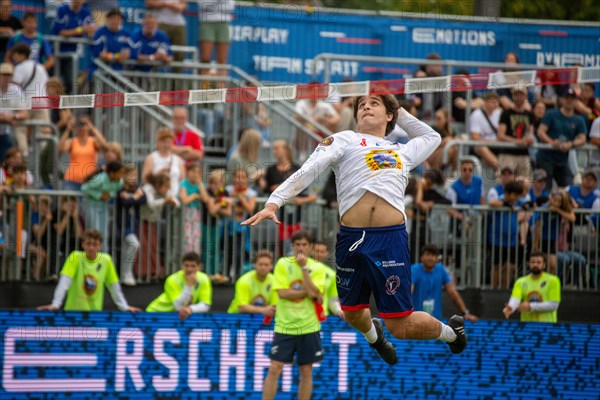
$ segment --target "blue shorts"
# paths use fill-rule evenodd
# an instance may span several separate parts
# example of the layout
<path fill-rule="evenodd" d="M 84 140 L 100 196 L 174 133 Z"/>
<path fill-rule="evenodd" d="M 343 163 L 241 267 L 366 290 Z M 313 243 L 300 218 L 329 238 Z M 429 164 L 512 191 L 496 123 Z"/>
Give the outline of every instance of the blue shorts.
<path fill-rule="evenodd" d="M 404 224 L 386 227 L 372 228 L 353 228 L 341 226 L 340 231 L 337 236 L 336 251 L 337 272 L 336 276 L 337 288 L 342 310 L 349 311 L 369 308 L 370 293 L 373 293 L 380 317 L 385 318 L 396 318 L 410 315 L 413 311 L 411 296 L 411 266 L 407 232 Z"/>

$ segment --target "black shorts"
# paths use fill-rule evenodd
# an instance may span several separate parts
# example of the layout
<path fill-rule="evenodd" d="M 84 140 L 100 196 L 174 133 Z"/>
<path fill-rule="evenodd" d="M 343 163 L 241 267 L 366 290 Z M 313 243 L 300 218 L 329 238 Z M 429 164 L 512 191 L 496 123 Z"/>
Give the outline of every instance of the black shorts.
<path fill-rule="evenodd" d="M 270 353 L 270 360 L 277 361 L 286 364 L 292 364 L 296 353 L 297 363 L 299 366 L 321 362 L 323 359 L 323 353 L 320 332 L 315 332 L 302 335 L 290 335 L 278 333 L 274 333 L 274 337 Z"/>

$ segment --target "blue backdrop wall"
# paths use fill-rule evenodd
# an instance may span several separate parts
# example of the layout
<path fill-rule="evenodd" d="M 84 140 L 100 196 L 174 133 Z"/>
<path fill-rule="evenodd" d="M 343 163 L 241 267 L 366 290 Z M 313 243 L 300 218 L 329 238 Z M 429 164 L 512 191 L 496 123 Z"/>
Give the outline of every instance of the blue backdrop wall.
<path fill-rule="evenodd" d="M 0 312 L 0 362 L 3 372 L 0 384 L 0 399 L 50 398 L 181 398 L 259 398 L 268 362 L 267 356 L 271 339 L 271 328 L 263 325 L 259 316 L 236 316 L 221 314 L 195 315 L 181 323 L 174 314 L 79 313 L 20 312 Z M 532 398 L 591 399 L 600 397 L 600 325 L 566 324 L 550 325 L 483 321 L 467 326 L 470 341 L 468 349 L 461 355 L 453 356 L 442 342 L 401 342 L 394 339 L 399 355 L 399 364 L 391 368 L 383 363 L 360 335 L 339 320 L 330 318 L 323 326 L 324 361 L 314 369 L 314 399 L 373 399 L 424 398 L 463 399 Z M 279 399 L 295 398 L 298 373 L 295 367 L 284 373 Z"/>

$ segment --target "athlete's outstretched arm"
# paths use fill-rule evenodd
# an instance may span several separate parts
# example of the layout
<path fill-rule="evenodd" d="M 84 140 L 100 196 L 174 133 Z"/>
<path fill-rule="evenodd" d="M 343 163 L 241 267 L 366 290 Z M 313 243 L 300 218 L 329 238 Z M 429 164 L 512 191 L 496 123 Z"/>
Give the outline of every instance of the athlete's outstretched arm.
<path fill-rule="evenodd" d="M 398 121 L 397 121 L 399 126 L 407 132 L 411 139 L 406 145 L 411 149 L 412 157 L 410 161 L 411 169 L 424 162 L 439 146 L 441 142 L 441 138 L 439 134 L 428 125 L 414 117 L 402 108 L 399 111 Z"/>

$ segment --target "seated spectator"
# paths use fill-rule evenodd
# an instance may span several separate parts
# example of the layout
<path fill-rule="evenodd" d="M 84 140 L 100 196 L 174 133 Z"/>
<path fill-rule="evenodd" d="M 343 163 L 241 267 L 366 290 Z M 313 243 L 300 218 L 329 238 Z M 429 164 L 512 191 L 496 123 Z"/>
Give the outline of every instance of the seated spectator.
<path fill-rule="evenodd" d="M 141 239 L 140 253 L 137 259 L 136 271 L 138 278 L 145 279 L 156 278 L 160 278 L 164 273 L 159 254 L 158 241 L 158 226 L 164 206 L 167 205 L 174 207 L 178 205 L 177 200 L 170 195 L 171 184 L 169 176 L 162 173 L 151 174 L 146 177 L 147 182 L 142 187 L 147 202 L 141 206 L 140 215 L 141 225 L 139 231 L 139 235 Z"/>
<path fill-rule="evenodd" d="M 524 83 L 512 90 L 512 95 L 511 108 L 505 109 L 501 115 L 497 130 L 497 140 L 501 142 L 508 142 L 513 143 L 518 147 L 514 148 L 501 148 L 497 149 L 499 168 L 501 169 L 507 166 L 513 169 L 516 176 L 529 179 L 531 175 L 531 165 L 528 147 L 534 144 L 533 117 L 532 113 L 525 108 L 527 91 Z"/>
<path fill-rule="evenodd" d="M 452 147 L 449 153 L 449 163 L 444 165 L 442 162 L 443 160 L 443 152 L 448 142 L 454 138 L 455 134 L 451 126 L 448 110 L 444 109 L 438 109 L 435 113 L 435 118 L 433 128 L 439 133 L 442 138 L 442 141 L 440 145 L 435 151 L 427 160 L 427 162 L 431 169 L 442 169 L 449 165 L 455 165 L 457 160 L 458 152 L 458 147 Z"/>
<path fill-rule="evenodd" d="M 478 317 L 470 312 L 466 306 L 452 279 L 446 268 L 438 259 L 439 252 L 437 246 L 433 244 L 427 244 L 421 249 L 420 262 L 412 265 L 411 268 L 412 281 L 411 285 L 412 301 L 415 311 L 423 311 L 441 320 L 442 318 L 442 289 L 445 289 L 464 318 L 472 322 L 478 321 Z"/>
<path fill-rule="evenodd" d="M 482 108 L 476 110 L 471 114 L 470 119 L 471 139 L 483 142 L 497 142 L 497 131 L 502 110 L 499 106 L 497 93 L 489 92 L 484 95 L 484 104 Z M 476 146 L 475 153 L 484 163 L 495 171 L 498 169 L 498 162 L 495 149 L 482 146 Z"/>
<path fill-rule="evenodd" d="M 537 135 L 540 142 L 550 144 L 556 149 L 550 150 L 542 149 L 538 150 L 536 159 L 537 167 L 545 170 L 547 174 L 547 183 L 549 188 L 552 187 L 552 180 L 554 179 L 559 187 L 564 188 L 572 184 L 573 180 L 573 175 L 569 166 L 569 151 L 574 148 L 584 145 L 587 139 L 587 130 L 584 121 L 582 117 L 574 113 L 575 93 L 570 88 L 562 98 L 562 105 L 560 109 L 552 110 L 546 113 L 538 130 Z"/>
<path fill-rule="evenodd" d="M 528 193 L 529 199 L 531 201 L 537 206 L 541 206 L 549 200 L 550 193 L 547 189 L 547 175 L 544 169 L 536 169 L 533 173 L 533 177 L 531 186 Z"/>
<path fill-rule="evenodd" d="M 52 209 L 52 199 L 48 196 L 40 196 L 37 205 L 37 212 L 32 217 L 32 240 L 28 250 L 34 255 L 32 277 L 34 281 L 39 281 L 45 276 L 49 275 L 49 260 L 53 260 L 53 256 L 55 254 L 56 235 L 56 231 L 53 224 L 54 216 Z M 46 270 L 43 272 L 44 266 Z"/>
<path fill-rule="evenodd" d="M 140 206 L 146 203 L 146 196 L 138 182 L 138 170 L 135 164 L 129 164 L 125 166 L 125 173 L 123 186 L 119 192 L 116 201 L 116 221 L 117 237 L 122 239 L 121 248 L 121 281 L 124 285 L 131 286 L 136 286 L 136 281 L 133 271 L 134 265 L 140 246 L 138 231 L 140 224 Z"/>
<path fill-rule="evenodd" d="M 136 48 L 134 42 L 132 41 L 130 33 L 122 28 L 124 18 L 119 9 L 115 8 L 109 11 L 106 15 L 106 25 L 99 28 L 94 35 L 92 47 L 92 53 L 94 58 L 98 58 L 102 61 L 110 65 L 112 69 L 119 71 L 124 67 L 121 61 L 137 58 Z M 90 65 L 88 78 L 91 80 L 96 69 L 95 62 Z M 94 93 L 93 89 L 90 93 Z"/>
<path fill-rule="evenodd" d="M 508 88 L 502 88 L 497 91 L 499 97 L 499 103 L 503 110 L 511 110 L 515 108 L 514 91 Z M 520 64 L 519 56 L 514 52 L 510 51 L 505 54 L 504 62 L 506 66 L 501 72 L 508 72 L 508 73 L 517 71 L 519 70 L 510 66 Z M 500 83 L 505 84 L 518 84 L 517 80 L 521 78 L 513 75 L 507 75 L 503 74 L 500 78 Z M 527 99 L 528 95 L 527 89 L 525 89 L 525 99 L 522 105 L 517 107 L 526 111 L 531 111 L 531 105 Z"/>
<path fill-rule="evenodd" d="M 125 173 L 124 165 L 118 161 L 110 161 L 104 170 L 100 169 L 95 173 L 87 178 L 80 189 L 85 194 L 86 227 L 89 229 L 97 229 L 106 238 L 106 242 L 109 242 L 108 216 L 108 202 L 115 197 L 122 187 Z M 108 250 L 108 243 L 105 244 L 104 250 Z"/>
<path fill-rule="evenodd" d="M 492 266 L 491 280 L 492 288 L 508 288 L 513 280 L 517 265 L 521 265 L 523 262 L 524 249 L 521 245 L 526 239 L 520 240 L 520 224 L 525 221 L 525 213 L 521 212 L 516 209 L 517 203 L 522 196 L 524 191 L 523 185 L 517 181 L 511 181 L 506 184 L 504 193 L 498 197 L 498 199 L 489 203 L 490 207 L 497 208 L 510 208 L 510 211 L 503 209 L 498 210 L 494 209 L 490 212 L 491 216 L 489 222 L 489 243 L 492 249 L 491 260 Z"/>
<path fill-rule="evenodd" d="M 479 176 L 474 175 L 474 163 L 469 158 L 461 161 L 460 178 L 452 184 L 446 193 L 446 198 L 451 201 L 452 205 L 480 205 L 484 204 L 484 194 L 483 179 Z M 463 213 L 456 210 L 451 210 L 450 213 L 454 218 L 460 221 L 463 219 Z"/>
<path fill-rule="evenodd" d="M 241 113 L 242 113 L 240 126 L 255 129 L 259 131 L 264 145 L 268 145 L 271 138 L 271 131 L 272 121 L 269 115 L 269 113 L 264 103 L 258 102 L 245 102 L 241 104 Z M 256 85 L 248 81 L 246 87 L 256 86 Z"/>
<path fill-rule="evenodd" d="M 500 183 L 489 189 L 487 195 L 487 201 L 488 205 L 489 205 L 500 200 L 500 197 L 504 195 L 506 185 L 510 182 L 515 181 L 515 174 L 513 168 L 509 166 L 506 166 L 501 169 L 500 174 Z M 501 206 L 500 204 L 496 206 Z"/>
<path fill-rule="evenodd" d="M 261 141 L 260 133 L 254 129 L 246 129 L 242 134 L 238 149 L 232 153 L 230 157 L 227 161 L 227 170 L 230 174 L 238 169 L 244 169 L 248 175 L 248 185 L 253 188 L 257 187 L 259 181 L 263 173 L 259 160 L 259 156 Z"/>
<path fill-rule="evenodd" d="M 41 33 L 37 31 L 37 18 L 35 14 L 30 12 L 26 12 L 23 17 L 22 21 L 23 27 L 22 31 L 18 32 L 8 40 L 7 51 L 3 61 L 10 62 L 11 51 L 14 46 L 21 43 L 27 45 L 31 51 L 29 59 L 35 62 L 43 65 L 46 71 L 50 72 L 54 66 L 55 60 L 53 53 L 52 47 L 49 41 L 43 37 Z"/>
<path fill-rule="evenodd" d="M 590 162 L 590 167 L 594 168 L 597 173 L 600 172 L 600 128 L 600 118 L 596 118 L 592 124 L 589 136 L 591 145 L 596 147 L 592 153 L 591 160 L 596 160 Z"/>
<path fill-rule="evenodd" d="M 139 308 L 130 306 L 122 293 L 117 273 L 110 255 L 99 251 L 102 246 L 103 238 L 99 231 L 90 228 L 83 236 L 83 251 L 74 251 L 70 254 L 62 268 L 59 282 L 55 290 L 51 304 L 36 308 L 40 310 L 59 310 L 66 296 L 64 311 L 103 311 L 104 285 L 108 289 L 114 302 L 121 311 L 139 312 Z"/>
<path fill-rule="evenodd" d="M 16 126 L 19 122 L 28 118 L 29 112 L 25 110 L 16 111 L 12 110 L 0 109 L 0 164 L 4 162 L 6 156 L 6 152 L 12 147 L 15 139 L 16 131 Z M 14 70 L 13 64 L 3 63 L 0 66 L 0 97 L 4 100 L 8 100 L 13 99 L 21 102 L 23 98 L 23 93 L 19 86 L 12 82 Z M 21 150 L 28 150 L 25 142 L 25 149 Z"/>
<path fill-rule="evenodd" d="M 584 117 L 586 121 L 587 128 L 590 129 L 591 125 L 596 118 L 600 117 L 600 99 L 596 98 L 594 95 L 596 87 L 594 83 L 589 82 L 583 84 L 580 97 L 575 103 L 575 109 L 576 113 Z"/>
<path fill-rule="evenodd" d="M 178 312 L 180 320 L 185 320 L 193 313 L 204 313 L 208 312 L 212 303 L 212 286 L 210 280 L 206 274 L 201 271 L 201 263 L 200 254 L 193 252 L 183 254 L 181 270 L 169 275 L 166 280 L 164 286 L 164 292 L 149 305 L 146 309 L 147 312 Z"/>
<path fill-rule="evenodd" d="M 535 95 L 536 99 L 536 102 L 543 102 L 547 108 L 556 108 L 560 107 L 559 98 L 565 96 L 569 89 L 569 84 L 560 84 L 556 83 L 559 78 L 554 70 L 541 70 L 536 79 L 536 87 L 538 90 Z M 545 65 L 552 65 L 554 64 L 548 63 Z"/>
<path fill-rule="evenodd" d="M 70 136 L 73 128 L 70 124 L 60 138 L 58 146 L 60 153 L 69 153 L 70 157 L 69 163 L 64 175 L 63 190 L 70 190 L 79 191 L 83 183 L 88 176 L 96 171 L 98 167 L 98 154 L 105 144 L 106 140 L 103 135 L 93 124 L 88 115 L 79 115 L 76 119 L 74 127 L 75 135 L 72 139 Z"/>
<path fill-rule="evenodd" d="M 200 161 L 203 158 L 204 152 L 202 139 L 199 134 L 187 129 L 186 125 L 188 121 L 188 112 L 186 108 L 182 107 L 175 107 L 173 110 L 172 119 L 174 139 L 171 148 L 172 152 L 182 158 L 187 164 Z"/>
<path fill-rule="evenodd" d="M 543 118 L 546 113 L 546 105 L 542 102 L 541 101 L 535 103 L 532 109 L 532 123 L 534 131 L 534 134 L 536 134 L 540 124 L 541 124 Z"/>
<path fill-rule="evenodd" d="M 79 212 L 78 199 L 70 196 L 68 197 L 61 197 L 61 201 L 59 209 L 56 227 L 58 241 L 59 257 L 60 263 L 64 262 L 69 254 L 80 247 L 80 240 L 83 235 L 85 228 L 85 221 L 83 217 Z"/>
<path fill-rule="evenodd" d="M 319 129 L 311 124 L 309 120 L 313 120 L 330 131 L 334 133 L 340 121 L 340 116 L 332 105 L 316 98 L 301 99 L 295 104 L 296 118 L 306 127 L 311 131 L 323 137 L 326 136 L 325 133 L 319 131 Z M 305 132 L 298 131 L 296 135 L 296 143 L 295 147 L 302 153 L 307 152 L 307 148 L 308 144 Z M 312 81 L 308 85 L 318 85 L 319 82 Z"/>
<path fill-rule="evenodd" d="M 201 246 L 201 212 L 200 203 L 205 203 L 208 209 L 212 209 L 212 204 L 207 204 L 208 202 L 212 203 L 212 199 L 207 193 L 202 182 L 202 176 L 201 169 L 199 164 L 191 164 L 186 171 L 187 177 L 181 183 L 179 197 L 184 210 L 184 252 L 188 252 L 193 251 L 199 253 Z"/>
<path fill-rule="evenodd" d="M 452 93 L 452 118 L 455 122 L 463 124 L 466 123 L 467 95 L 466 91 L 458 90 L 455 87 Z M 469 75 L 470 75 L 469 71 L 465 69 L 461 69 L 456 72 L 457 76 L 463 75 L 465 77 L 461 79 L 453 78 L 453 83 L 456 82 L 455 85 L 465 90 L 471 87 Z M 483 99 L 473 92 L 472 91 L 471 110 L 473 110 L 482 107 L 484 103 Z"/>
<path fill-rule="evenodd" d="M 12 0 L 1 0 L 0 3 L 0 60 L 5 60 L 5 54 L 7 49 L 7 45 L 10 39 L 15 35 L 17 31 L 21 30 L 23 27 L 20 20 L 15 16 L 11 14 L 12 8 Z"/>
<path fill-rule="evenodd" d="M 25 159 L 20 149 L 16 147 L 11 147 L 6 153 L 6 157 L 4 161 L 0 167 L 0 186 L 7 186 L 12 184 L 13 170 L 15 166 L 25 164 Z M 25 180 L 27 186 L 33 185 L 34 181 L 34 177 L 31 171 L 27 169 L 26 178 L 26 182 Z"/>
<path fill-rule="evenodd" d="M 600 198 L 596 191 L 598 188 L 598 173 L 593 169 L 587 169 L 582 177 L 582 183 L 579 185 L 569 187 L 568 192 L 575 204 L 575 208 L 600 211 Z M 577 224 L 583 224 L 590 215 L 577 214 Z"/>
<path fill-rule="evenodd" d="M 68 38 L 93 38 L 96 28 L 93 18 L 86 4 L 86 0 L 73 0 L 59 5 L 54 23 L 51 29 L 51 34 L 58 35 Z M 71 58 L 63 58 L 60 62 L 61 79 L 65 86 L 67 95 L 76 93 L 76 81 L 79 71 L 74 71 L 74 66 Z M 61 43 L 59 49 L 59 53 L 76 53 L 78 44 L 72 43 Z"/>
<path fill-rule="evenodd" d="M 168 192 L 168 196 L 174 199 L 177 205 L 179 204 L 178 196 L 179 194 L 179 185 L 185 176 L 185 168 L 183 159 L 173 152 L 174 147 L 172 144 L 175 137 L 170 128 L 166 127 L 160 127 L 156 134 L 156 150 L 154 151 L 145 158 L 142 171 L 142 183 L 148 182 L 147 177 L 151 174 L 166 174 L 170 179 L 170 188 Z"/>
<path fill-rule="evenodd" d="M 177 46 L 186 46 L 186 21 L 184 13 L 188 3 L 184 0 L 146 0 L 146 8 L 155 14 L 160 29 L 165 33 L 168 38 L 170 43 Z M 174 56 L 175 61 L 180 62 L 184 59 L 184 52 L 176 52 Z M 180 70 L 176 68 L 172 71 L 177 74 Z"/>
<path fill-rule="evenodd" d="M 132 40 L 136 48 L 137 59 L 140 61 L 159 61 L 165 64 L 170 63 L 173 59 L 173 53 L 171 49 L 171 43 L 165 32 L 158 28 L 158 21 L 155 14 L 151 12 L 145 12 L 141 28 L 133 32 L 132 36 Z M 153 69 L 153 65 L 141 65 L 135 67 L 138 71 L 149 72 Z"/>
<path fill-rule="evenodd" d="M 236 281 L 234 298 L 231 303 L 227 311 L 229 314 L 245 313 L 250 314 L 262 314 L 269 317 L 273 317 L 275 313 L 275 304 L 278 297 L 272 292 L 273 278 L 272 270 L 274 258 L 272 253 L 267 250 L 260 250 L 255 253 L 253 261 L 254 269 L 245 273 Z"/>
<path fill-rule="evenodd" d="M 417 96 L 420 100 L 418 109 L 419 111 L 419 118 L 430 122 L 433 118 L 436 110 L 444 107 L 444 93 L 440 92 L 435 92 L 433 93 L 418 93 Z M 442 65 L 438 64 L 425 64 L 422 68 L 423 74 L 414 77 L 440 77 L 444 75 Z M 428 60 L 441 61 L 442 57 L 436 53 L 431 53 L 425 58 Z"/>

